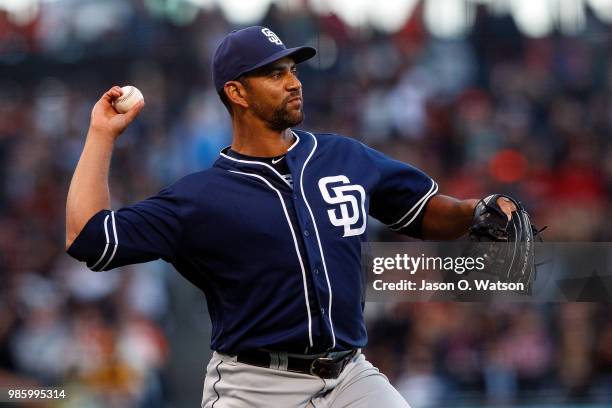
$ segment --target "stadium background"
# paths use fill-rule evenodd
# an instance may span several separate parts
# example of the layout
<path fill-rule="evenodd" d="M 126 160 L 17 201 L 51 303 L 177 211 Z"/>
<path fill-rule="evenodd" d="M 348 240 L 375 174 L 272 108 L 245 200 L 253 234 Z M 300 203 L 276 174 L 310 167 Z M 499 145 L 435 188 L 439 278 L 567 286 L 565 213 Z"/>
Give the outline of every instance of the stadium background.
<path fill-rule="evenodd" d="M 199 400 L 209 349 L 209 326 L 204 297 L 161 261 L 98 274 L 89 271 L 64 254 L 64 204 L 69 181 L 83 144 L 91 108 L 101 93 L 113 84 L 134 84 L 143 91 L 148 106 L 118 142 L 110 171 L 113 208 L 142 199 L 186 173 L 207 167 L 230 140 L 229 120 L 211 85 L 209 62 L 215 46 L 228 30 L 258 22 L 273 29 L 288 45 L 311 43 L 319 49 L 319 57 L 300 67 L 305 97 L 306 129 L 347 134 L 425 170 L 438 181 L 442 193 L 467 198 L 501 190 L 521 198 L 540 225 L 550 225 L 545 238 L 555 241 L 607 241 L 611 239 L 612 145 L 612 2 L 605 0 L 500 0 L 268 1 L 144 0 L 138 1 L 38 0 L 0 0 L 0 386 L 64 386 L 71 398 L 57 406 L 84 407 L 128 407 L 195 406 Z M 370 342 L 365 354 L 382 369 L 414 408 L 445 406 L 611 406 L 612 397 L 612 308 L 606 304 L 578 303 L 534 304 L 491 304 L 424 303 L 366 305 Z M 372 223 L 370 240 L 400 240 Z"/>

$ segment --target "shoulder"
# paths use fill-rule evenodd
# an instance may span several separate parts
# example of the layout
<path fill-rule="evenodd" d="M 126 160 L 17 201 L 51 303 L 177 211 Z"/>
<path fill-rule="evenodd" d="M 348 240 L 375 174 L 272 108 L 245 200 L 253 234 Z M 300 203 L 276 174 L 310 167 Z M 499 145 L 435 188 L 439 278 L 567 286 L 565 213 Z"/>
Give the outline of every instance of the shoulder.
<path fill-rule="evenodd" d="M 217 168 L 213 167 L 197 172 L 191 173 L 180 178 L 169 185 L 165 189 L 177 195 L 190 195 L 196 193 L 202 189 L 213 183 L 225 173 Z"/>
<path fill-rule="evenodd" d="M 366 147 L 363 143 L 351 137 L 333 133 L 319 133 L 300 130 L 293 130 L 301 137 L 314 137 L 317 142 L 317 147 L 324 150 L 327 149 L 348 149 L 357 151 L 365 149 Z"/>

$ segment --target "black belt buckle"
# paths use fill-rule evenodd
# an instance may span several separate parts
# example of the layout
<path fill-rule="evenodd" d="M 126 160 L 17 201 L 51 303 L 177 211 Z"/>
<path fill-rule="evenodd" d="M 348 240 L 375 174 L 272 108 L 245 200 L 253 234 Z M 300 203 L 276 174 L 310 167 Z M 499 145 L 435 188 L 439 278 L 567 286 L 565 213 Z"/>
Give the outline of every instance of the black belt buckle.
<path fill-rule="evenodd" d="M 355 354 L 354 349 L 352 352 L 338 359 L 334 359 L 329 357 L 320 357 L 313 360 L 310 367 L 310 374 L 325 379 L 337 379 L 341 373 L 351 359 Z"/>

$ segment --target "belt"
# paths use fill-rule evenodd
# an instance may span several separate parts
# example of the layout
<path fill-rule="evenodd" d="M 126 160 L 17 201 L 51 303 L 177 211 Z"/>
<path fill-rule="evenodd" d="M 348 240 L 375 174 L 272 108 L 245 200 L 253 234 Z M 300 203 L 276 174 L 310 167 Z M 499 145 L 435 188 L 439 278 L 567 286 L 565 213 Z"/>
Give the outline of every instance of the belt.
<path fill-rule="evenodd" d="M 267 350 L 251 350 L 237 354 L 235 361 L 251 365 L 268 368 L 274 368 L 294 372 L 312 375 L 325 379 L 336 379 L 341 373 L 346 366 L 357 353 L 356 349 L 338 352 L 332 352 L 321 355 L 298 355 L 281 352 L 265 351 Z"/>

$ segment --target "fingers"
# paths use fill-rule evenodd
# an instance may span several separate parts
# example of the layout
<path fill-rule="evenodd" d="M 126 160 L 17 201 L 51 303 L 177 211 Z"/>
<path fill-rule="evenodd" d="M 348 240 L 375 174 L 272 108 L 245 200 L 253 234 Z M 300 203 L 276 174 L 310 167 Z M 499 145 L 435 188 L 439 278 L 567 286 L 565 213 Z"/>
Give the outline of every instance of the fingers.
<path fill-rule="evenodd" d="M 505 197 L 500 197 L 497 199 L 497 203 L 502 210 L 507 216 L 509 221 L 512 217 L 512 212 L 516 211 L 517 209 L 515 204 L 509 199 Z"/>
<path fill-rule="evenodd" d="M 105 100 L 110 103 L 119 97 L 123 94 L 123 92 L 119 86 L 114 86 L 104 93 L 101 99 Z"/>

